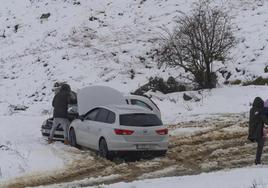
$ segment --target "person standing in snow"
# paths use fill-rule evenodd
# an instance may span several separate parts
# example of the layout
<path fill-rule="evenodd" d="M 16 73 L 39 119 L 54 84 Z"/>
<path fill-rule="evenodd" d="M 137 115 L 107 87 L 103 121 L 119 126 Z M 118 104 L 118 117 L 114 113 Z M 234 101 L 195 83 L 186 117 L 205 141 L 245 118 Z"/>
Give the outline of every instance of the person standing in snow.
<path fill-rule="evenodd" d="M 265 140 L 265 136 L 263 132 L 264 128 L 264 123 L 267 124 L 268 124 L 268 120 L 264 113 L 264 104 L 263 100 L 259 97 L 256 97 L 254 100 L 252 108 L 250 110 L 249 122 L 249 126 L 248 139 L 253 142 L 257 142 L 257 147 L 255 163 L 256 165 L 261 164 L 261 157 L 264 145 Z"/>
<path fill-rule="evenodd" d="M 268 119 L 268 98 L 264 103 L 264 114 Z"/>
<path fill-rule="evenodd" d="M 71 101 L 71 97 L 70 95 L 71 89 L 69 85 L 67 84 L 63 84 L 60 89 L 58 93 L 57 92 L 53 99 L 52 106 L 54 107 L 53 114 L 53 123 L 52 127 L 48 141 L 49 144 L 53 142 L 53 138 L 54 136 L 55 130 L 60 123 L 64 131 L 64 144 L 68 145 L 69 144 L 68 139 L 68 133 L 69 121 L 67 116 L 68 112 L 68 103 L 69 105 Z"/>

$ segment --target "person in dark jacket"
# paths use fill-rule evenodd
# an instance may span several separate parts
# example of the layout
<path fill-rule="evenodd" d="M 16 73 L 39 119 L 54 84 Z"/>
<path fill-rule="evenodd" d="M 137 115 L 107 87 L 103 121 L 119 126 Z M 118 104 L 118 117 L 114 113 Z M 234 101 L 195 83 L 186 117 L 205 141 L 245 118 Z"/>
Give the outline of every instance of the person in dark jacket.
<path fill-rule="evenodd" d="M 264 103 L 264 114 L 268 119 L 268 98 Z"/>
<path fill-rule="evenodd" d="M 252 108 L 250 109 L 249 126 L 248 139 L 253 142 L 257 142 L 258 145 L 257 148 L 255 163 L 257 166 L 257 164 L 261 164 L 261 157 L 265 139 L 263 134 L 264 124 L 268 124 L 268 119 L 265 117 L 264 112 L 264 104 L 263 100 L 259 97 L 256 97 L 254 100 Z"/>
<path fill-rule="evenodd" d="M 69 122 L 67 114 L 68 114 L 68 104 L 72 103 L 71 102 L 71 98 L 70 94 L 71 90 L 70 86 L 67 84 L 63 84 L 61 87 L 59 92 L 57 93 L 56 94 L 53 99 L 52 106 L 54 107 L 53 114 L 53 123 L 52 128 L 50 132 L 50 137 L 49 135 L 48 143 L 52 143 L 55 130 L 60 123 L 64 130 L 64 144 L 69 144 L 68 139 L 68 132 Z"/>

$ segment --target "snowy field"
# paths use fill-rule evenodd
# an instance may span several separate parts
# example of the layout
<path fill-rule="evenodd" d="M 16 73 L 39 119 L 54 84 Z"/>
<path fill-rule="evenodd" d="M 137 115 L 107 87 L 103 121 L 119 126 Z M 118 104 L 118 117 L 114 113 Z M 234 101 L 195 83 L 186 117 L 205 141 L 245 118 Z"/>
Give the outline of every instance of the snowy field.
<path fill-rule="evenodd" d="M 25 174 L 32 174 L 42 171 L 40 172 L 52 171 L 64 167 L 65 162 L 70 162 L 71 158 L 70 151 L 72 148 L 65 146 L 61 143 L 57 143 L 49 146 L 41 135 L 40 126 L 45 117 L 46 116 L 39 117 L 35 117 L 23 115 L 15 115 L 13 116 L 1 116 L 0 118 L 1 124 L 0 143 L 0 181 L 16 177 Z"/>
<path fill-rule="evenodd" d="M 240 169 L 221 171 L 214 173 L 206 173 L 198 175 L 191 176 L 173 177 L 167 178 L 151 179 L 140 181 L 136 181 L 129 183 L 118 183 L 110 185 L 96 186 L 94 187 L 101 188 L 171 188 L 176 187 L 199 188 L 216 188 L 214 187 L 221 188 L 268 188 L 268 166 L 261 166 L 259 167 L 253 167 Z"/>
<path fill-rule="evenodd" d="M 34 115 L 34 112 L 28 111 L 7 116 L 0 116 L 0 130 L 0 141 L 1 145 L 0 150 L 1 157 L 0 162 L 1 171 L 0 182 L 6 183 L 16 177 L 23 176 L 33 176 L 43 174 L 55 173 L 59 170 L 64 169 L 66 165 L 70 165 L 74 160 L 81 158 L 77 149 L 66 146 L 59 142 L 49 146 L 41 135 L 40 128 L 43 120 L 50 116 L 49 115 L 43 116 Z M 175 93 L 167 96 L 159 95 L 155 96 L 156 101 L 162 112 L 163 119 L 166 120 L 165 124 L 174 124 L 185 121 L 197 121 L 209 118 L 221 117 L 227 114 L 234 113 L 244 113 L 247 118 L 250 105 L 255 96 L 260 96 L 264 98 L 268 92 L 267 87 L 235 87 L 231 88 L 227 87 L 210 91 L 204 91 L 204 95 L 207 95 L 202 102 L 197 102 L 191 101 L 185 102 L 179 98 L 183 93 Z M 177 127 L 170 130 L 170 135 L 177 136 L 185 136 L 200 132 L 213 127 L 194 127 L 184 128 Z M 137 185 L 139 187 L 147 186 L 148 181 L 143 182 L 136 182 L 133 184 L 118 184 L 121 186 L 131 187 Z M 183 178 L 171 178 L 170 181 L 175 182 L 180 181 L 184 184 L 191 182 L 189 177 Z M 265 166 L 263 169 L 252 169 L 252 171 L 260 173 L 267 170 Z M 218 176 L 213 174 L 197 176 L 195 177 L 201 181 L 201 177 Z M 230 177 L 230 174 L 241 172 L 239 171 L 232 171 L 227 174 L 226 178 Z M 221 108 L 216 108 L 214 103 L 218 103 Z M 150 186 L 154 186 L 154 181 L 150 180 Z M 228 130 L 232 132 L 238 131 L 235 129 Z M 237 93 L 242 93 L 238 98 Z M 178 117 L 174 119 L 176 113 Z M 164 182 L 167 180 L 158 180 Z"/>
<path fill-rule="evenodd" d="M 248 112 L 250 107 L 253 101 L 256 96 L 262 97 L 264 101 L 268 98 L 268 86 L 252 86 L 244 87 L 234 86 L 232 87 L 226 87 L 209 90 L 187 92 L 182 92 L 169 94 L 165 95 L 152 93 L 153 98 L 160 108 L 163 114 L 163 119 L 164 123 L 168 124 L 172 124 L 177 122 L 204 119 L 208 117 L 231 113 L 243 113 Z M 183 101 L 183 93 L 185 93 L 193 97 L 193 101 Z M 196 97 L 199 101 L 194 103 Z"/>
<path fill-rule="evenodd" d="M 163 34 L 163 28 L 173 29 L 174 21 L 181 11 L 188 12 L 196 0 L 170 0 L 166 1 L 158 0 L 143 0 L 139 1 L 125 0 L 79 0 L 59 0 L 55 1 L 47 0 L 1 0 L 0 12 L 0 109 L 0 188 L 21 177 L 29 177 L 38 179 L 42 176 L 49 176 L 53 181 L 53 175 L 62 173 L 67 167 L 75 165 L 81 168 L 88 163 L 76 163 L 83 160 L 94 165 L 95 156 L 86 151 L 82 151 L 63 145 L 60 141 L 48 146 L 40 131 L 41 123 L 51 115 L 51 102 L 53 95 L 52 88 L 54 83 L 58 81 L 67 81 L 75 91 L 85 86 L 97 84 L 111 86 L 126 94 L 135 90 L 140 86 L 146 83 L 151 76 L 160 76 L 166 79 L 170 76 L 176 77 L 181 73 L 181 69 L 162 68 L 158 69 L 156 63 L 147 53 L 158 45 L 158 39 Z M 148 92 L 161 110 L 163 122 L 168 125 L 192 121 L 199 121 L 216 118 L 224 118 L 228 120 L 230 114 L 241 114 L 247 120 L 250 104 L 257 95 L 268 100 L 268 86 L 230 86 L 222 84 L 226 79 L 226 75 L 218 73 L 219 81 L 217 90 L 190 91 L 167 94 Z M 268 28 L 268 2 L 264 0 L 215 0 L 214 3 L 228 9 L 233 17 L 234 31 L 238 41 L 237 47 L 231 51 L 232 60 L 223 65 L 216 65 L 213 70 L 225 70 L 231 73 L 229 81 L 239 79 L 247 81 L 259 76 L 268 77 L 264 69 L 268 64 Z M 99 186 L 100 187 L 136 188 L 151 187 L 213 187 L 258 188 L 267 187 L 268 181 L 268 167 L 264 165 L 260 167 L 252 167 L 198 175 L 155 179 Z M 170 130 L 170 136 L 190 136 L 210 129 L 213 127 L 176 127 Z M 111 176 L 99 178 L 109 181 L 118 178 L 116 174 L 110 174 Z M 79 181 L 72 185 L 54 185 L 51 187 L 78 187 Z M 183 93 L 193 97 L 192 101 L 183 101 Z M 16 111 L 15 107 L 26 107 L 26 111 Z M 40 19 L 41 15 L 51 13 L 47 19 Z M 99 182 L 98 178 L 94 178 L 86 181 Z M 238 132 L 233 127 L 229 132 Z M 106 161 L 104 165 L 112 165 Z M 152 165 L 158 161 L 152 161 Z"/>
<path fill-rule="evenodd" d="M 45 142 L 41 137 L 40 132 L 40 122 L 42 122 L 42 118 L 38 117 L 16 116 L 0 116 L 1 122 L 0 144 L 0 151 L 1 155 L 0 164 L 1 169 L 0 170 L 1 180 L 3 179 L 15 177 L 22 174 L 27 173 L 35 172 L 41 169 L 45 171 L 58 168 L 63 166 L 63 162 L 61 158 L 57 157 L 53 151 L 53 147 L 48 146 Z"/>
<path fill-rule="evenodd" d="M 188 176 L 174 177 L 163 178 L 143 180 L 136 181 L 129 183 L 123 182 L 109 185 L 105 185 L 91 186 L 86 188 L 169 188 L 176 187 L 199 188 L 216 188 L 214 187 L 223 188 L 268 188 L 268 166 L 258 166 L 256 167 L 251 167 L 238 169 L 228 170 L 221 171 L 213 173 L 203 173 L 199 175 Z M 50 188 L 77 187 L 86 183 L 94 182 L 98 182 L 101 178 L 95 178 L 90 179 L 86 179 L 82 181 L 78 181 L 74 183 L 69 183 L 56 185 L 46 186 L 39 186 L 39 188 Z M 106 179 L 113 178 L 112 176 L 110 177 L 105 177 Z"/>

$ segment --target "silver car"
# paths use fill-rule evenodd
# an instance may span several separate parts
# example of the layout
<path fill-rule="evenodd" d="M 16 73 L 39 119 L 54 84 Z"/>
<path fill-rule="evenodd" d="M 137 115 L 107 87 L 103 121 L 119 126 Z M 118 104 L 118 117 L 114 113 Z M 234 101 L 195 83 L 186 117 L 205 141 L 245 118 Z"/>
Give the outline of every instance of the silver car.
<path fill-rule="evenodd" d="M 125 104 L 134 105 L 136 105 L 142 107 L 151 111 L 157 115 L 160 120 L 161 118 L 161 113 L 159 109 L 155 103 L 149 98 L 145 96 L 135 95 L 130 94 L 132 95 L 126 95 L 124 96 L 125 100 Z M 43 123 L 41 127 L 41 131 L 43 136 L 48 137 L 50 133 L 50 131 L 52 127 L 53 122 L 53 118 L 47 118 Z M 68 109 L 68 118 L 70 122 L 77 118 L 78 118 L 78 109 L 77 105 L 70 105 Z M 55 131 L 54 138 L 56 140 L 64 140 L 63 128 L 59 124 Z M 96 90 L 97 92 L 98 90 L 103 87 L 101 86 L 98 86 L 94 87 L 89 87 Z M 108 95 L 111 90 L 111 88 L 104 87 Z M 93 100 L 95 100 L 96 96 L 93 96 Z M 87 98 L 87 100 L 91 100 L 90 98 Z M 99 94 L 98 96 L 97 94 L 98 98 L 100 98 Z M 108 96 L 104 96 L 102 97 L 106 97 Z"/>
<path fill-rule="evenodd" d="M 148 151 L 156 153 L 154 154 L 164 155 L 168 148 L 168 129 L 163 124 L 156 114 L 140 107 L 129 105 L 109 105 L 105 106 L 100 106 L 91 110 L 79 119 L 74 120 L 70 125 L 69 136 L 70 143 L 73 147 L 79 145 L 98 151 L 101 157 L 112 158 L 115 154 L 119 154 L 120 152 L 131 151 L 141 152 Z"/>
<path fill-rule="evenodd" d="M 91 86 L 78 91 L 78 110 L 80 118 L 76 119 L 70 124 L 69 133 L 69 140 L 71 145 L 75 146 L 79 145 L 98 151 L 101 157 L 110 159 L 116 154 L 127 152 L 139 152 L 137 153 L 152 152 L 161 155 L 165 154 L 168 148 L 168 130 L 156 113 L 141 107 L 133 105 L 126 105 L 125 98 L 120 92 L 111 88 L 103 86 L 96 86 L 98 87 Z"/>

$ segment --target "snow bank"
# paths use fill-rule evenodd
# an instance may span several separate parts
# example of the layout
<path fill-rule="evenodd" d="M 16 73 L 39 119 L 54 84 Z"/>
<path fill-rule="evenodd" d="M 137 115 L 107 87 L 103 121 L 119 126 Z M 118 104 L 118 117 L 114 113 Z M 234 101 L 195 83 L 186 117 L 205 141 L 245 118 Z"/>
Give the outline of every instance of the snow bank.
<path fill-rule="evenodd" d="M 268 86 L 249 86 L 245 87 L 237 86 L 232 87 L 226 87 L 209 90 L 197 91 L 192 91 L 175 93 L 164 95 L 157 93 L 150 93 L 162 112 L 162 117 L 164 122 L 168 124 L 173 124 L 177 122 L 206 119 L 206 118 L 226 115 L 226 118 L 228 118 L 228 114 L 237 113 L 248 113 L 252 103 L 255 97 L 259 96 L 264 100 L 268 99 Z M 191 101 L 186 101 L 182 98 L 184 93 L 185 93 L 194 97 Z M 196 98 L 199 101 L 195 101 Z"/>
<path fill-rule="evenodd" d="M 31 173 L 50 170 L 54 170 L 58 168 L 62 168 L 64 165 L 64 161 L 61 157 L 57 155 L 57 150 L 62 150 L 63 145 L 56 145 L 52 146 L 47 145 L 45 140 L 41 137 L 40 128 L 43 121 L 45 117 L 10 116 L 0 116 L 0 157 L 0 181 L 16 177 L 27 173 Z"/>
<path fill-rule="evenodd" d="M 268 166 L 260 166 L 258 167 L 252 167 L 232 170 L 222 171 L 217 172 L 213 173 L 205 173 L 198 175 L 191 176 L 173 177 L 167 178 L 151 179 L 136 181 L 129 183 L 125 183 L 123 182 L 110 185 L 105 185 L 97 186 L 95 187 L 102 188 L 160 188 L 175 187 L 198 188 L 240 188 L 259 187 L 263 188 L 268 187 Z"/>

